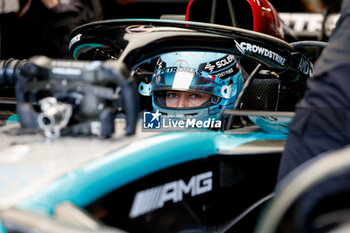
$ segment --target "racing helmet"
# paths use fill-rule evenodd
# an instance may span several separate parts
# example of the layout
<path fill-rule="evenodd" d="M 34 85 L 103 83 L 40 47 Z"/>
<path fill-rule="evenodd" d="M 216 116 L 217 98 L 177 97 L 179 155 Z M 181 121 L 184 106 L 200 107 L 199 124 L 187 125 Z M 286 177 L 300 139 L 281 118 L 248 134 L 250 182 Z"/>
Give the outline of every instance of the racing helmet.
<path fill-rule="evenodd" d="M 221 114 L 224 109 L 232 108 L 242 85 L 241 73 L 236 58 L 231 54 L 219 53 L 215 52 L 189 51 L 182 51 L 168 53 L 161 55 L 157 61 L 156 69 L 149 84 L 141 82 L 139 86 L 139 93 L 145 96 L 152 96 L 152 104 L 155 111 L 159 110 L 162 115 L 186 117 L 193 117 L 197 120 L 220 120 Z M 191 107 L 170 107 L 166 105 L 167 91 L 181 91 L 206 94 L 211 97 L 199 106 Z"/>
<path fill-rule="evenodd" d="M 186 13 L 186 21 L 194 21 L 212 23 L 237 27 L 246 29 L 274 36 L 280 39 L 284 39 L 284 33 L 283 26 L 276 10 L 272 4 L 267 0 L 234 0 L 224 1 L 202 0 L 190 0 L 187 6 Z"/>
<path fill-rule="evenodd" d="M 192 21 L 207 22 L 242 28 L 270 35 L 281 39 L 285 38 L 283 27 L 277 12 L 273 5 L 267 0 L 234 0 L 224 1 L 202 0 L 190 0 L 187 6 L 186 13 L 186 21 Z M 297 82 L 281 82 L 277 77 L 262 79 L 255 79 L 249 89 L 245 92 L 242 105 L 243 109 L 251 110 L 272 111 L 294 111 L 294 107 L 296 103 L 300 98 L 300 92 L 294 90 L 301 87 L 296 87 Z M 250 121 L 265 131 L 272 133 L 288 133 L 289 131 L 287 127 L 292 119 L 287 117 L 257 116 L 248 116 Z M 245 66 L 241 64 L 241 70 L 244 75 Z"/>

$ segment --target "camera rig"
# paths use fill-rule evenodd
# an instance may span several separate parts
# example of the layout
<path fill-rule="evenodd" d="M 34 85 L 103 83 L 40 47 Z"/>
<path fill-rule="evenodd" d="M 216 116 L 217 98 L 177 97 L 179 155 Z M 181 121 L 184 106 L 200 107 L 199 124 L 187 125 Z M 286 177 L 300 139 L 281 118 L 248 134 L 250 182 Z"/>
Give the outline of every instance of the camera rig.
<path fill-rule="evenodd" d="M 63 135 L 96 135 L 102 138 L 109 138 L 115 131 L 115 119 L 117 114 L 126 120 L 125 134 L 129 135 L 134 134 L 139 111 L 139 102 L 135 84 L 128 78 L 129 74 L 127 70 L 123 68 L 121 64 L 114 60 L 102 61 L 81 61 L 53 59 L 43 56 L 36 56 L 26 60 L 9 59 L 0 62 L 0 86 L 15 86 L 15 93 L 17 101 L 16 111 L 22 128 L 39 129 L 43 130 L 46 136 L 51 138 Z"/>

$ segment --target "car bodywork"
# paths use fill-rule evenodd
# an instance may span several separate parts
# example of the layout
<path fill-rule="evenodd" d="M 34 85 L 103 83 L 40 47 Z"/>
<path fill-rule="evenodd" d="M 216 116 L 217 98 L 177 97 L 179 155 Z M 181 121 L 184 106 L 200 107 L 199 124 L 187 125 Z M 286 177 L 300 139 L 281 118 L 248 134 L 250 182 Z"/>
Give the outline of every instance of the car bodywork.
<path fill-rule="evenodd" d="M 159 134 L 139 132 L 137 135 L 128 137 L 116 137 L 106 140 L 68 137 L 57 140 L 49 141 L 41 135 L 24 135 L 19 137 L 15 132 L 21 131 L 18 124 L 2 128 L 1 175 L 1 211 L 3 212 L 14 207 L 52 215 L 58 204 L 68 201 L 79 207 L 88 209 L 95 202 L 103 197 L 113 201 L 106 202 L 113 220 L 106 220 L 111 225 L 133 232 L 167 232 L 187 225 L 194 229 L 206 229 L 215 228 L 242 213 L 245 209 L 270 193 L 274 187 L 276 170 L 286 134 L 268 134 L 260 131 L 243 134 L 230 134 L 219 132 L 166 132 Z M 142 207 L 138 202 L 153 201 L 151 205 Z M 167 226 L 156 226 L 165 221 L 170 221 Z M 144 192 L 151 189 L 157 189 L 153 192 Z M 178 188 L 181 183 L 184 188 Z"/>
<path fill-rule="evenodd" d="M 142 132 L 142 124 L 138 124 L 134 135 L 124 135 L 122 122 L 116 122 L 116 134 L 105 140 L 89 136 L 82 137 L 66 136 L 56 139 L 48 139 L 36 131 L 21 128 L 19 124 L 10 125 L 1 129 L 0 169 L 1 197 L 0 208 L 2 220 L 9 229 L 26 229 L 26 224 L 17 222 L 7 214 L 14 210 L 25 210 L 54 217 L 58 207 L 65 202 L 69 202 L 82 209 L 109 226 L 131 232 L 179 232 L 183 231 L 204 232 L 251 231 L 263 203 L 270 198 L 273 191 L 279 161 L 287 135 L 283 133 L 267 133 L 256 127 L 233 130 L 204 130 L 165 132 Z M 225 52 L 246 57 L 273 69 L 290 71 L 306 77 L 311 73 L 312 65 L 302 53 L 294 50 L 293 46 L 281 40 L 263 34 L 225 26 L 198 23 L 149 20 L 117 20 L 89 24 L 78 28 L 72 33 L 70 47 L 72 55 L 75 59 L 87 59 L 99 49 L 108 54 L 108 58 L 116 57 L 117 66 L 128 78 L 131 71 L 145 60 L 150 59 L 162 53 L 181 49 L 190 50 L 205 50 Z"/>

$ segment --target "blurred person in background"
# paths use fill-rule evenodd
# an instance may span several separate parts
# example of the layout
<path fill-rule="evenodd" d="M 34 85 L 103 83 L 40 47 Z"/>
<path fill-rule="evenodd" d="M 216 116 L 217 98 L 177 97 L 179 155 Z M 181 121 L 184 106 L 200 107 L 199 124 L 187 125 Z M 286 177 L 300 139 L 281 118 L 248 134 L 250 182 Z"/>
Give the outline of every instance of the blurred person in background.
<path fill-rule="evenodd" d="M 290 133 L 287 139 L 285 149 L 281 159 L 278 180 L 282 180 L 287 174 L 303 163 L 318 155 L 338 149 L 350 144 L 350 94 L 349 90 L 350 86 L 349 78 L 350 68 L 350 48 L 348 45 L 350 38 L 350 0 L 342 0 L 341 14 L 336 27 L 332 33 L 328 44 L 316 62 L 314 75 L 308 82 L 307 89 L 303 98 L 298 104 L 296 108 L 296 114 L 290 125 Z"/>
<path fill-rule="evenodd" d="M 36 55 L 45 55 L 54 58 L 70 58 L 68 51 L 69 42 L 68 41 L 68 36 L 71 30 L 80 25 L 90 22 L 103 19 L 103 14 L 100 0 L 0 0 L 0 4 L 1 48 L 1 59 L 15 58 L 20 59 L 26 59 Z"/>
<path fill-rule="evenodd" d="M 52 58 L 61 59 L 72 59 L 69 54 L 69 43 L 68 38 L 70 31 L 80 25 L 90 22 L 103 19 L 103 15 L 100 0 L 0 0 L 0 59 L 27 59 L 36 55 L 44 55 Z M 14 87 L 6 87 L 0 89 L 0 126 L 5 124 L 10 116 L 12 121 L 16 122 L 18 120 L 15 114 L 16 110 L 16 101 L 14 97 Z"/>

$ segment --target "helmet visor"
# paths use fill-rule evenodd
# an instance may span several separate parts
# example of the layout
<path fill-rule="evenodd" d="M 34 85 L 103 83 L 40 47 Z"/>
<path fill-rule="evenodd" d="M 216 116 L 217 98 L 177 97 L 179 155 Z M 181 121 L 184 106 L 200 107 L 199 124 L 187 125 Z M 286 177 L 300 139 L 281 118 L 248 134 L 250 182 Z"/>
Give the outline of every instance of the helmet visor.
<path fill-rule="evenodd" d="M 160 91 L 171 90 L 182 91 L 197 92 L 216 96 L 221 98 L 228 99 L 230 98 L 232 86 L 225 82 L 221 79 L 207 73 L 203 71 L 197 71 L 194 69 L 189 68 L 169 67 L 170 72 L 168 71 L 164 71 L 165 69 L 158 70 L 154 75 L 152 81 L 153 91 Z M 174 73 L 170 71 L 175 70 Z"/>

